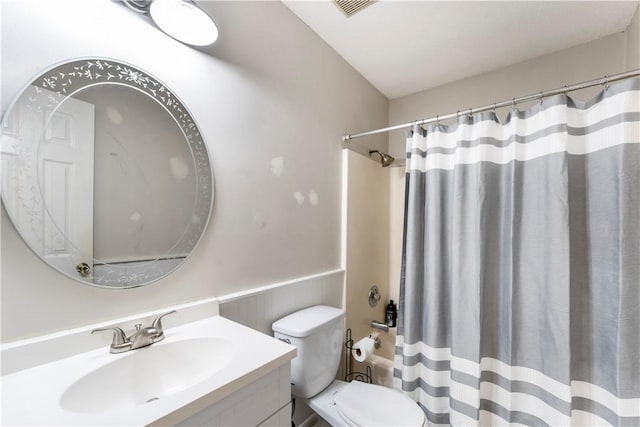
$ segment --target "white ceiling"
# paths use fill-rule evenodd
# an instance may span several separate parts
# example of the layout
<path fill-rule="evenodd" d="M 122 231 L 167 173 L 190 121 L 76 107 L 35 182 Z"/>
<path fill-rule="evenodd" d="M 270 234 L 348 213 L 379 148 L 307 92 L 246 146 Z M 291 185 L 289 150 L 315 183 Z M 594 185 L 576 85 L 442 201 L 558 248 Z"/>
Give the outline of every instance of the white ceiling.
<path fill-rule="evenodd" d="M 284 4 L 331 46 L 349 63 L 390 100 L 447 83 L 520 62 L 625 30 L 640 2 L 634 1 L 415 1 L 381 0 L 347 19 L 331 0 L 317 1 L 283 0 Z"/>

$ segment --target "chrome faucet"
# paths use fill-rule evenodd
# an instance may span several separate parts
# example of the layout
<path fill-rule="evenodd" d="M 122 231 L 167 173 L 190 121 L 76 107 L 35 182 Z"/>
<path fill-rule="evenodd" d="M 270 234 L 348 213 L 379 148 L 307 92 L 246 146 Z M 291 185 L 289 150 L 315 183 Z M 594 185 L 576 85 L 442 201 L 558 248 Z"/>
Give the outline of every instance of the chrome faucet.
<path fill-rule="evenodd" d="M 161 321 L 163 317 L 176 312 L 177 311 L 173 310 L 162 314 L 155 318 L 151 326 L 142 327 L 142 324 L 135 324 L 136 331 L 131 336 L 127 337 L 124 331 L 120 327 L 100 328 L 92 330 L 90 334 L 103 331 L 114 331 L 112 343 L 110 346 L 110 352 L 115 354 L 129 351 L 148 346 L 165 338 Z"/>

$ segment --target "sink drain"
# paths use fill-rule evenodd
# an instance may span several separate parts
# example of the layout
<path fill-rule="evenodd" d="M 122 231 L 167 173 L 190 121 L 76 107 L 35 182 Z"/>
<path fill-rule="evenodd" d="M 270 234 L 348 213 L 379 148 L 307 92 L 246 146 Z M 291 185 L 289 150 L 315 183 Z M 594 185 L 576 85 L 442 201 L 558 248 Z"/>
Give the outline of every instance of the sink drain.
<path fill-rule="evenodd" d="M 159 397 L 153 397 L 149 399 L 144 403 L 149 403 L 153 401 L 159 400 Z"/>

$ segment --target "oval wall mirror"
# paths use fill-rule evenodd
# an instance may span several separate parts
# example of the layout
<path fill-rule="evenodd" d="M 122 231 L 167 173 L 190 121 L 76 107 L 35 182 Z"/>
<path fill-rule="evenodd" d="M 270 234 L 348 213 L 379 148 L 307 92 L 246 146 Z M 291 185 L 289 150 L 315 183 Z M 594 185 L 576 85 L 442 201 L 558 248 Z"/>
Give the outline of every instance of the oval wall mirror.
<path fill-rule="evenodd" d="M 1 174 L 3 204 L 17 231 L 28 245 L 43 261 L 69 277 L 91 285 L 110 288 L 126 288 L 144 285 L 162 278 L 180 266 L 196 247 L 207 226 L 213 202 L 213 175 L 208 153 L 200 131 L 184 105 L 169 88 L 147 73 L 133 66 L 112 59 L 76 59 L 53 67 L 29 83 L 2 117 Z"/>

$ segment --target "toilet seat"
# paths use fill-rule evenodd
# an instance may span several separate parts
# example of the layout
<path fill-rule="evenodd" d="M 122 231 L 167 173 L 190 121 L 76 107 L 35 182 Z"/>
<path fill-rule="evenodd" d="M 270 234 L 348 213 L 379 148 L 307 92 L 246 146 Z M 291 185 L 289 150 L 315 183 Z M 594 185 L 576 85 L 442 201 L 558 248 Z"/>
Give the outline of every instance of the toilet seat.
<path fill-rule="evenodd" d="M 419 427 L 424 425 L 425 419 L 422 409 L 411 399 L 398 391 L 382 386 L 364 383 L 357 381 L 352 381 L 343 387 L 335 396 L 335 403 L 338 413 L 350 424 L 354 426 L 410 426 Z"/>

